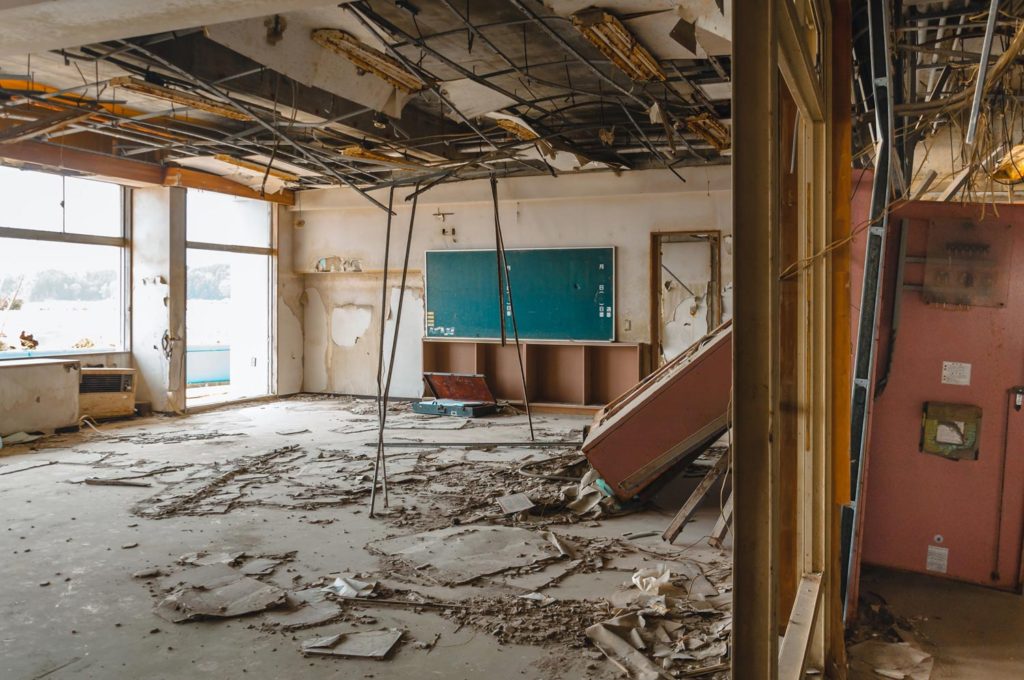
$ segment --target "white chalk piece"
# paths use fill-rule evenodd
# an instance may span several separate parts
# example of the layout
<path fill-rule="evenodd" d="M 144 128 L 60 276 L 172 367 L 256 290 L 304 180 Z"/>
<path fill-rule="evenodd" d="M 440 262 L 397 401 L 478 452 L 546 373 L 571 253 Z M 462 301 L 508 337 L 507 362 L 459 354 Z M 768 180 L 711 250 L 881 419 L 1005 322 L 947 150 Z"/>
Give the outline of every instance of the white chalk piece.
<path fill-rule="evenodd" d="M 926 570 L 939 573 L 947 573 L 948 569 L 948 548 L 932 545 L 928 546 L 926 565 Z"/>

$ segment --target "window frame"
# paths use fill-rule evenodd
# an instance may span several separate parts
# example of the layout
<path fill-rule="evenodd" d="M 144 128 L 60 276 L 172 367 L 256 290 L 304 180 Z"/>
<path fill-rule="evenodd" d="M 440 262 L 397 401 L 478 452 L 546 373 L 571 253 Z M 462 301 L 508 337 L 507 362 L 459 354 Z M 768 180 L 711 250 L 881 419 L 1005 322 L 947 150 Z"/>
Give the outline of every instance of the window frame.
<path fill-rule="evenodd" d="M 132 196 L 130 187 L 112 182 L 119 188 L 120 198 L 121 236 L 105 236 L 0 226 L 0 238 L 68 244 L 112 246 L 120 248 L 120 283 L 121 319 L 119 331 L 120 339 L 119 348 L 111 350 L 84 349 L 78 350 L 71 348 L 55 350 L 31 350 L 31 357 L 21 356 L 21 352 L 11 352 L 12 356 L 5 356 L 5 352 L 0 352 L 0 362 L 40 358 L 72 356 L 73 357 L 131 353 L 131 303 L 130 299 L 131 273 L 131 206 Z M 64 177 L 59 173 L 46 173 L 42 171 L 34 171 L 43 174 L 52 174 Z M 88 177 L 81 178 L 99 182 Z"/>
<path fill-rule="evenodd" d="M 256 399 L 277 396 L 277 354 L 275 350 L 277 343 L 277 318 L 278 252 L 279 206 L 272 202 L 266 201 L 268 208 L 269 246 L 234 245 L 193 240 L 188 239 L 189 222 L 188 217 L 188 207 L 189 193 L 198 189 L 186 189 L 185 198 L 185 269 L 187 278 L 189 250 L 210 251 L 265 256 L 267 260 L 267 297 L 266 302 L 268 310 L 267 323 L 267 394 L 250 398 Z M 184 341 L 186 352 L 184 360 L 184 370 L 187 374 L 187 329 Z M 187 385 L 184 385 L 185 393 L 186 413 L 190 410 L 188 406 Z M 187 290 L 185 300 L 186 330 L 188 314 Z M 239 400 L 230 400 L 225 402 L 218 402 L 217 406 L 236 402 Z M 241 401 L 251 399 L 247 397 Z"/>

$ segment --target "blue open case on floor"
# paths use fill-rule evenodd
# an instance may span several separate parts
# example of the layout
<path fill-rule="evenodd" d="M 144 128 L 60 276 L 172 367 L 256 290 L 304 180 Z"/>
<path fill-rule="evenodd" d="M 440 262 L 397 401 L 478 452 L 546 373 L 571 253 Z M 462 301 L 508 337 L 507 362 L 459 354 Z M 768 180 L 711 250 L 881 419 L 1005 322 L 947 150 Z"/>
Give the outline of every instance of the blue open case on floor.
<path fill-rule="evenodd" d="M 433 397 L 413 404 L 413 412 L 429 415 L 444 415 L 471 418 L 494 414 L 498 408 L 494 397 L 486 383 L 485 377 L 481 374 L 431 373 L 423 373 L 424 380 Z"/>

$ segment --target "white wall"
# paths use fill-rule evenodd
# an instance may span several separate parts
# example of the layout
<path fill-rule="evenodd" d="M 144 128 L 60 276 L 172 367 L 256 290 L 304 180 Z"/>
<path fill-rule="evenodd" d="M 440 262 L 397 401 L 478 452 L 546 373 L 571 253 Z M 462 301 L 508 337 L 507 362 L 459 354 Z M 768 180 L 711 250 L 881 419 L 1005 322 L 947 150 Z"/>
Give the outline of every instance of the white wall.
<path fill-rule="evenodd" d="M 620 341 L 650 342 L 650 232 L 718 229 L 727 237 L 732 232 L 730 170 L 727 166 L 682 169 L 686 184 L 664 170 L 585 174 L 500 180 L 499 185 L 500 216 L 507 249 L 561 246 L 614 246 L 616 250 L 617 337 Z M 350 189 L 327 189 L 299 193 L 294 219 L 294 270 L 305 273 L 305 362 L 304 391 L 361 394 L 375 393 L 381 307 L 381 283 L 386 215 Z M 433 248 L 494 248 L 494 224 L 489 182 L 485 180 L 439 185 L 420 197 L 410 259 L 411 271 L 400 338 L 393 396 L 420 396 L 424 251 Z M 411 191 L 407 188 L 397 190 L 390 268 L 400 270 L 411 205 L 403 200 Z M 731 238 L 723 238 L 723 288 L 731 291 Z M 315 273 L 317 260 L 333 257 L 354 272 Z M 386 203 L 387 191 L 376 191 L 374 197 Z M 398 284 L 398 273 L 393 271 L 389 284 Z M 392 326 L 394 308 L 387 310 Z"/>
<path fill-rule="evenodd" d="M 134 190 L 132 197 L 132 295 L 131 299 L 132 355 L 138 373 L 137 400 L 150 402 L 154 411 L 182 411 L 185 406 L 184 354 L 185 350 L 185 189 L 156 187 Z M 162 341 L 166 333 L 170 343 L 169 357 L 162 351 Z"/>
<path fill-rule="evenodd" d="M 274 387 L 277 395 L 294 394 L 302 390 L 303 374 L 303 308 L 300 301 L 304 286 L 303 276 L 295 272 L 293 267 L 294 235 L 292 224 L 292 213 L 280 207 L 278 211 L 277 242 L 278 256 L 275 260 L 277 266 L 276 285 L 276 354 Z"/>

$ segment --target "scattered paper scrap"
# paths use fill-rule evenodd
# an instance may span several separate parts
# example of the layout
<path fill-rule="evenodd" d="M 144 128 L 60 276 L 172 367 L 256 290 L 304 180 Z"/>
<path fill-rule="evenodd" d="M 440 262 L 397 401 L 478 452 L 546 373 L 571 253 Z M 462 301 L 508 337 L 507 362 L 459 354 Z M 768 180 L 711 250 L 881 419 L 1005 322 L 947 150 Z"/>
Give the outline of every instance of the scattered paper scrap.
<path fill-rule="evenodd" d="M 934 660 L 931 656 L 910 643 L 893 643 L 877 641 L 867 641 L 852 646 L 848 651 L 850 662 L 850 680 L 868 680 L 880 677 L 895 680 L 930 680 Z"/>
<path fill-rule="evenodd" d="M 302 653 L 308 655 L 317 655 L 382 659 L 386 658 L 398 642 L 402 638 L 404 631 L 393 629 L 382 629 L 376 631 L 341 633 L 323 637 L 313 638 L 302 643 Z"/>
<path fill-rule="evenodd" d="M 337 577 L 331 585 L 326 586 L 321 590 L 333 593 L 343 598 L 363 598 L 371 596 L 377 587 L 377 582 L 364 582 L 351 577 L 344 576 Z"/>
<path fill-rule="evenodd" d="M 527 511 L 536 506 L 525 493 L 517 493 L 500 497 L 495 500 L 501 509 L 503 514 L 512 514 Z"/>

